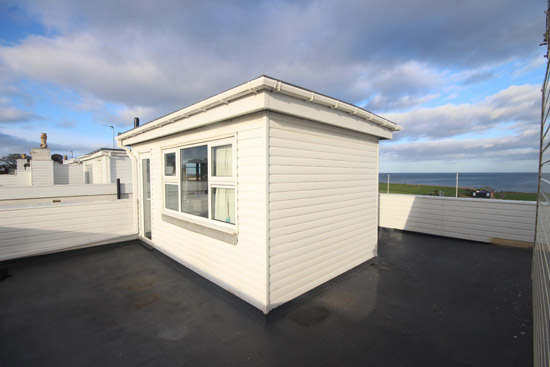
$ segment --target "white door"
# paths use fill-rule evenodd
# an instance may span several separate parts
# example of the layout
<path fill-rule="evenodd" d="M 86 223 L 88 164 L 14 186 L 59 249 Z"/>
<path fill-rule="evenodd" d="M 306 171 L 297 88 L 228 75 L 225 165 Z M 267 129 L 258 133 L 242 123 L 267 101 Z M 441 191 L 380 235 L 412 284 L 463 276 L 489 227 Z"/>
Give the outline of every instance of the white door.
<path fill-rule="evenodd" d="M 140 194 L 141 198 L 142 226 L 142 230 L 141 235 L 146 238 L 150 240 L 152 239 L 151 222 L 151 164 L 150 154 L 140 155 L 141 177 L 141 190 Z"/>

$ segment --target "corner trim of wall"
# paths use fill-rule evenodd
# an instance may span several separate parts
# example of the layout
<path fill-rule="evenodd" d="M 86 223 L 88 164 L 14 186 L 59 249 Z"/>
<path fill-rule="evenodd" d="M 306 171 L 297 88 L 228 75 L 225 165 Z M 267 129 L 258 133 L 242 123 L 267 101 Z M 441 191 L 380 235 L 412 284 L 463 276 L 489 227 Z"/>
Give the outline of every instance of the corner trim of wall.
<path fill-rule="evenodd" d="M 266 285 L 266 297 L 264 313 L 267 314 L 271 310 L 270 279 L 270 197 L 270 185 L 269 181 L 270 155 L 270 118 L 268 111 L 265 116 L 265 140 L 265 178 L 266 222 Z"/>

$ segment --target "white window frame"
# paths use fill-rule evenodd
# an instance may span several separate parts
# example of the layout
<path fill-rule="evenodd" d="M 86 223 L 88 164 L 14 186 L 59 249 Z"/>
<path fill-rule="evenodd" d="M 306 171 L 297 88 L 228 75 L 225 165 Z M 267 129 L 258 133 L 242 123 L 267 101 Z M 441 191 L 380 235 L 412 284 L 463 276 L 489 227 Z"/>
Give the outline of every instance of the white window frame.
<path fill-rule="evenodd" d="M 162 153 L 162 174 L 163 178 L 162 191 L 162 200 L 163 198 L 162 206 L 164 210 L 168 210 L 173 211 L 172 209 L 166 209 L 166 197 L 165 199 L 166 191 L 166 184 L 170 184 L 178 186 L 178 200 L 177 205 L 178 207 L 177 212 L 180 212 L 181 208 L 181 202 L 179 198 L 180 183 L 179 178 L 179 149 L 175 148 L 171 149 L 163 150 Z M 175 175 L 169 176 L 165 175 L 166 155 L 170 153 L 174 153 L 176 158 L 175 163 L 175 171 L 176 169 Z"/>
<path fill-rule="evenodd" d="M 236 231 L 238 226 L 237 201 L 237 181 L 236 136 L 196 142 L 189 144 L 167 148 L 161 150 L 162 158 L 162 206 L 164 214 L 192 222 L 206 225 L 210 227 L 221 227 Z M 181 150 L 199 146 L 207 146 L 208 178 L 208 218 L 201 217 L 197 215 L 181 212 Z M 212 218 L 212 202 L 213 188 L 226 188 L 233 189 L 235 193 L 234 211 L 235 213 L 235 224 L 223 222 Z M 212 148 L 226 145 L 231 145 L 232 151 L 232 176 L 213 176 L 213 169 Z M 166 202 L 165 198 L 166 192 L 166 184 L 177 185 L 178 189 L 178 211 L 166 208 Z M 165 175 L 166 154 L 175 153 L 176 159 L 176 173 L 173 177 Z"/>

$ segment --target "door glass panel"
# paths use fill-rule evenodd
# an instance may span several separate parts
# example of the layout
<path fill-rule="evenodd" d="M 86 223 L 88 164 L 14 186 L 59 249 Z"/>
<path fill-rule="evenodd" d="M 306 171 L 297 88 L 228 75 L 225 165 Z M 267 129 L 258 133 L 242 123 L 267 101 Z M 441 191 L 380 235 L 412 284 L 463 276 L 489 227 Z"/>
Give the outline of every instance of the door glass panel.
<path fill-rule="evenodd" d="M 151 195 L 150 172 L 150 159 L 142 159 L 142 168 L 143 206 L 143 222 L 144 236 L 149 239 L 153 238 L 152 237 L 151 230 Z"/>

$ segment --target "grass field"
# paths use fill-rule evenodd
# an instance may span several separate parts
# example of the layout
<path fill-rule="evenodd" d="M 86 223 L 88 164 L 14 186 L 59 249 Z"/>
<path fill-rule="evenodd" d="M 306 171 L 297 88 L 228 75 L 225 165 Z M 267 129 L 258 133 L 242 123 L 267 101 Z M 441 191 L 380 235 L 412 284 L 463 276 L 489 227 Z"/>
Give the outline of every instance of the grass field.
<path fill-rule="evenodd" d="M 445 194 L 441 196 L 447 196 L 454 197 L 456 192 L 455 187 L 441 186 L 417 185 L 393 183 L 390 183 L 389 193 L 400 194 L 423 195 L 434 195 L 438 196 L 441 191 Z M 503 192 L 495 192 L 495 199 L 513 200 L 532 201 L 537 201 L 537 193 Z M 472 197 L 470 193 L 474 190 L 470 188 L 459 188 L 458 195 L 460 197 Z M 379 193 L 387 193 L 387 183 L 379 183 Z"/>

